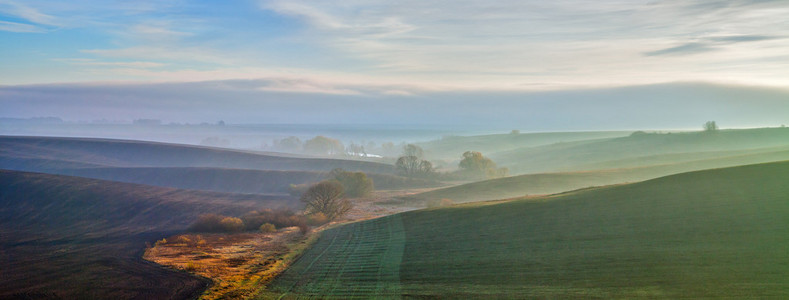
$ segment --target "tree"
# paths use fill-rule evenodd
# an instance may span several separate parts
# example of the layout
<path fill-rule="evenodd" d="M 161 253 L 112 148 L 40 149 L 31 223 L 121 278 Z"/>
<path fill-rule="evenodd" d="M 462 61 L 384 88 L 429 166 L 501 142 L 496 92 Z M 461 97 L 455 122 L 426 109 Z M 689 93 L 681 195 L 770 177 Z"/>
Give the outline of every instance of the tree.
<path fill-rule="evenodd" d="M 333 220 L 347 213 L 352 208 L 352 204 L 348 200 L 344 198 L 344 190 L 341 184 L 336 181 L 322 181 L 310 187 L 302 196 L 300 200 L 306 204 L 305 210 L 308 214 L 321 213 L 325 215 L 329 220 Z"/>
<path fill-rule="evenodd" d="M 424 152 L 422 148 L 412 144 L 408 144 L 403 147 L 403 153 L 401 157 L 399 157 L 395 164 L 397 171 L 402 174 L 409 177 L 416 176 L 423 176 L 431 174 L 433 171 L 432 163 L 426 160 L 422 159 Z"/>
<path fill-rule="evenodd" d="M 279 140 L 274 140 L 273 144 L 273 148 L 278 151 L 295 153 L 301 151 L 302 146 L 302 142 L 299 138 L 294 136 L 292 136 Z"/>
<path fill-rule="evenodd" d="M 704 123 L 703 127 L 705 132 L 715 132 L 719 129 L 715 121 L 708 121 Z"/>
<path fill-rule="evenodd" d="M 363 197 L 369 195 L 374 189 L 374 184 L 372 179 L 368 178 L 366 174 L 362 172 L 350 172 L 339 168 L 331 171 L 330 175 L 332 179 L 340 183 L 343 187 L 346 196 L 351 197 Z"/>
<path fill-rule="evenodd" d="M 334 155 L 343 154 L 345 148 L 342 143 L 338 140 L 322 136 L 316 136 L 315 138 L 308 140 L 304 143 L 304 151 L 310 154 L 317 155 Z"/>
<path fill-rule="evenodd" d="M 491 160 L 483 156 L 480 152 L 472 151 L 467 151 L 462 154 L 463 158 L 458 165 L 461 171 L 471 176 L 502 177 L 507 175 L 509 169 L 503 168 L 497 168 L 496 164 Z"/>

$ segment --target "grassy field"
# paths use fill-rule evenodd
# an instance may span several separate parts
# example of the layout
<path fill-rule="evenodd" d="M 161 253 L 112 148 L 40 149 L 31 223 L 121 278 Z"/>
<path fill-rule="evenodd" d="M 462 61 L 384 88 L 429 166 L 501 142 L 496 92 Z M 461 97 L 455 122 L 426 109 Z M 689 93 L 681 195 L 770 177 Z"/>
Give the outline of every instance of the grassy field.
<path fill-rule="evenodd" d="M 529 195 L 545 195 L 589 187 L 640 181 L 678 173 L 708 169 L 789 160 L 789 148 L 785 147 L 771 148 L 764 151 L 737 151 L 727 156 L 723 156 L 704 159 L 667 163 L 663 163 L 663 156 L 654 160 L 655 165 L 617 169 L 555 173 L 528 174 L 487 180 L 439 189 L 401 198 L 407 203 L 412 204 L 419 203 L 434 199 L 450 199 L 457 203 L 502 199 L 518 197 Z M 673 161 L 678 158 L 671 158 L 666 160 Z"/>
<path fill-rule="evenodd" d="M 145 244 L 184 230 L 202 213 L 213 213 L 239 215 L 264 207 L 280 207 L 298 204 L 264 196 L 192 191 L 56 175 L 0 170 L 0 279 L 0 299 L 12 298 L 117 299 L 188 299 L 197 297 L 210 282 L 181 272 L 175 272 L 141 259 Z"/>
<path fill-rule="evenodd" d="M 409 297 L 418 298 L 446 297 L 461 298 L 724 298 L 788 298 L 789 294 L 789 186 L 789 161 L 685 173 L 632 184 L 590 189 L 546 197 L 494 202 L 474 203 L 445 208 L 414 211 L 330 229 L 283 275 L 273 282 L 270 291 L 285 298 L 309 298 L 317 294 L 327 298 Z"/>
<path fill-rule="evenodd" d="M 508 151 L 493 153 L 487 155 L 500 166 L 508 167 L 511 174 L 543 173 L 638 167 L 657 164 L 675 163 L 710 158 L 750 154 L 767 151 L 775 151 L 776 147 L 789 147 L 789 128 L 762 128 L 754 129 L 721 130 L 715 133 L 691 132 L 664 134 L 636 134 L 625 137 L 595 140 L 558 143 L 544 146 L 520 148 Z"/>
<path fill-rule="evenodd" d="M 469 151 L 478 151 L 484 154 L 501 152 L 523 148 L 542 146 L 557 143 L 587 140 L 604 139 L 627 136 L 631 132 L 615 131 L 607 131 L 591 132 L 557 132 L 535 133 L 503 134 L 478 135 L 474 136 L 452 136 L 444 137 L 440 139 L 416 144 L 425 150 L 427 155 L 430 159 L 455 160 L 460 160 L 462 152 Z"/>

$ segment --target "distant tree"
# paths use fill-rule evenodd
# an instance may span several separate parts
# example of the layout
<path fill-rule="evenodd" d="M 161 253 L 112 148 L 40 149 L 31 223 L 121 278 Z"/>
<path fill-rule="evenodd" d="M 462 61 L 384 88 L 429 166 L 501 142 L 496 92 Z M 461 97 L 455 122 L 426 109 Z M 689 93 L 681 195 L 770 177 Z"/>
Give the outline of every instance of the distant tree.
<path fill-rule="evenodd" d="M 358 145 L 352 142 L 351 144 L 346 147 L 346 154 L 356 157 L 366 157 L 367 155 L 365 148 L 363 145 Z"/>
<path fill-rule="evenodd" d="M 408 144 L 403 147 L 403 156 L 414 156 L 420 159 L 424 157 L 424 152 L 422 148 L 416 145 L 412 144 Z"/>
<path fill-rule="evenodd" d="M 396 170 L 401 174 L 409 177 L 430 175 L 434 171 L 432 163 L 426 160 L 422 159 L 424 152 L 422 148 L 412 144 L 404 145 L 402 156 L 399 157 L 395 164 Z"/>
<path fill-rule="evenodd" d="M 703 128 L 705 132 L 715 132 L 719 130 L 718 126 L 715 121 L 708 121 L 704 123 Z"/>
<path fill-rule="evenodd" d="M 348 200 L 344 198 L 344 190 L 341 184 L 335 181 L 322 181 L 310 187 L 302 196 L 300 200 L 305 203 L 305 212 L 309 214 L 320 213 L 324 214 L 329 220 L 333 220 L 347 213 L 352 208 L 352 204 Z"/>
<path fill-rule="evenodd" d="M 520 130 L 514 129 L 516 130 L 512 130 L 510 133 L 510 134 L 515 135 L 516 135 L 520 134 Z"/>
<path fill-rule="evenodd" d="M 480 152 L 472 151 L 467 151 L 462 154 L 463 157 L 459 164 L 459 167 L 461 171 L 469 175 L 477 177 L 479 176 L 490 177 L 502 177 L 507 175 L 509 169 L 503 168 L 497 168 L 496 164 L 491 160 L 483 156 Z"/>
<path fill-rule="evenodd" d="M 310 154 L 317 155 L 336 155 L 343 154 L 345 148 L 342 143 L 338 140 L 322 136 L 316 136 L 315 138 L 308 140 L 304 143 L 304 151 Z"/>
<path fill-rule="evenodd" d="M 301 151 L 303 144 L 299 137 L 292 136 L 279 140 L 274 140 L 273 145 L 274 149 L 278 151 L 288 152 L 292 153 Z"/>
<path fill-rule="evenodd" d="M 368 178 L 366 174 L 362 172 L 350 172 L 339 168 L 331 171 L 330 175 L 332 179 L 340 183 L 343 187 L 346 196 L 351 197 L 363 197 L 369 195 L 374 189 L 374 184 L 372 179 Z"/>

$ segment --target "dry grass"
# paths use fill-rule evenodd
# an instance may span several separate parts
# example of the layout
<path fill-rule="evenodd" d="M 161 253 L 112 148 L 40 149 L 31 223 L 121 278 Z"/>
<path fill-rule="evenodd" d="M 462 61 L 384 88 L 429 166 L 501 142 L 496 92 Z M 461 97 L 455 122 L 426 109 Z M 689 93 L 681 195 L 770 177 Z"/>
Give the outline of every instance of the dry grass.
<path fill-rule="evenodd" d="M 146 250 L 144 259 L 173 268 L 183 270 L 213 280 L 213 285 L 204 292 L 200 299 L 246 299 L 254 297 L 276 275 L 283 271 L 301 250 L 305 248 L 312 235 L 302 235 L 295 226 L 270 233 L 205 234 L 184 234 L 171 237 L 159 242 L 153 247 Z"/>

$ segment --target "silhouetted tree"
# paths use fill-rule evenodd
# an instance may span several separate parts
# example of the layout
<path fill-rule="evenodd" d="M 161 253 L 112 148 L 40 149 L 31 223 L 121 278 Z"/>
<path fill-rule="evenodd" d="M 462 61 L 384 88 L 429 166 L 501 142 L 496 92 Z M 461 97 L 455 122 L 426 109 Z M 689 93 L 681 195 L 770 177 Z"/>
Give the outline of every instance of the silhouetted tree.
<path fill-rule="evenodd" d="M 715 121 L 707 121 L 703 126 L 705 132 L 714 132 L 718 130 L 719 129 Z"/>
<path fill-rule="evenodd" d="M 333 220 L 347 213 L 352 208 L 352 204 L 348 200 L 344 198 L 344 191 L 342 186 L 339 182 L 333 181 L 322 181 L 310 187 L 302 196 L 300 200 L 306 204 L 305 210 L 308 214 L 321 213 L 325 215 L 329 220 Z"/>
<path fill-rule="evenodd" d="M 422 148 L 412 144 L 408 144 L 403 147 L 403 154 L 398 159 L 395 164 L 396 169 L 400 174 L 411 177 L 416 176 L 425 176 L 431 174 L 433 171 L 432 163 L 426 160 L 422 159 L 424 152 Z"/>

